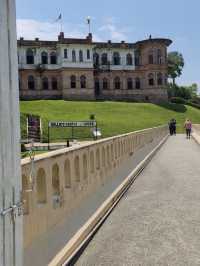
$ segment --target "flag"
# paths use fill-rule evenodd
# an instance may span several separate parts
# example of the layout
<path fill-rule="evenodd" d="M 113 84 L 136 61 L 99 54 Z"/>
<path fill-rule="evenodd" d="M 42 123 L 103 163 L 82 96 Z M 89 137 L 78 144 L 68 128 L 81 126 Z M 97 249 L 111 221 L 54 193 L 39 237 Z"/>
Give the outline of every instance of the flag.
<path fill-rule="evenodd" d="M 55 21 L 56 22 L 60 21 L 62 19 L 62 15 L 61 13 Z"/>
<path fill-rule="evenodd" d="M 89 16 L 86 18 L 87 24 L 90 24 L 91 18 Z"/>

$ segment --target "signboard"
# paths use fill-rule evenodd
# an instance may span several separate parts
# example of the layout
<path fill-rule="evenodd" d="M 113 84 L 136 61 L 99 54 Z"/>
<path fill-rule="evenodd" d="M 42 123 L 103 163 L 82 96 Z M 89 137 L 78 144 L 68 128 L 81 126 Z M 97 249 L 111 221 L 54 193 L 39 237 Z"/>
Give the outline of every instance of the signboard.
<path fill-rule="evenodd" d="M 59 121 L 61 122 L 49 122 L 49 127 L 53 128 L 66 127 L 96 127 L 97 124 L 96 121 L 71 121 L 63 122 Z"/>
<path fill-rule="evenodd" d="M 32 140 L 36 142 L 40 142 L 41 136 L 41 120 L 39 116 L 31 115 L 27 115 L 27 138 L 30 140 Z"/>

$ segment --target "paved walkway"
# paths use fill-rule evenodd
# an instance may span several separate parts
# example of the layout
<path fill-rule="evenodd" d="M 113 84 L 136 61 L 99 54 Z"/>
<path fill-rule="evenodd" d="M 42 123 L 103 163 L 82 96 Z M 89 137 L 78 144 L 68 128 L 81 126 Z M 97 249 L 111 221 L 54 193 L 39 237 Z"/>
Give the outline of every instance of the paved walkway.
<path fill-rule="evenodd" d="M 135 183 L 110 216 L 91 242 L 76 264 L 78 266 L 93 266 L 97 265 L 110 266 L 123 266 L 130 265 L 151 266 L 160 265 L 186 266 L 200 265 L 200 147 L 192 140 L 186 140 L 184 135 L 180 135 L 170 138 L 156 155 L 144 171 L 138 178 Z"/>

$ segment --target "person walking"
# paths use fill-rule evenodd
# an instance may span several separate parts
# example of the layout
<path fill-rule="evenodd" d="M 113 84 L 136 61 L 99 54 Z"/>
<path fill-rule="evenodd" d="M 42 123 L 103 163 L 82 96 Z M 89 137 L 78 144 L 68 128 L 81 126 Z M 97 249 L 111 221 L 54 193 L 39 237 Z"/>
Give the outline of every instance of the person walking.
<path fill-rule="evenodd" d="M 192 126 L 192 122 L 188 119 L 187 118 L 184 125 L 186 132 L 186 138 L 189 139 L 190 139 L 191 135 Z"/>
<path fill-rule="evenodd" d="M 171 119 L 169 123 L 168 122 L 169 127 L 169 131 L 171 136 L 174 135 L 176 135 L 176 120 L 175 119 Z"/>

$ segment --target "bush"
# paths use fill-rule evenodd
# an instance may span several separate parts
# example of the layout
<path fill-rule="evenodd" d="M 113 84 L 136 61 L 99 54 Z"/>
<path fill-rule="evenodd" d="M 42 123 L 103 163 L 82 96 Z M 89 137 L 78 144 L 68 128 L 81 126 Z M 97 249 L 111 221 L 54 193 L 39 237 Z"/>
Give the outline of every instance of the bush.
<path fill-rule="evenodd" d="M 188 100 L 187 105 L 194 107 L 198 109 L 200 109 L 200 104 L 197 104 L 190 101 L 189 102 Z"/>
<path fill-rule="evenodd" d="M 185 104 L 188 102 L 186 100 L 180 97 L 173 97 L 169 100 L 173 103 L 180 104 Z"/>
<path fill-rule="evenodd" d="M 25 146 L 22 142 L 21 144 L 21 152 L 26 152 L 27 151 Z"/>

